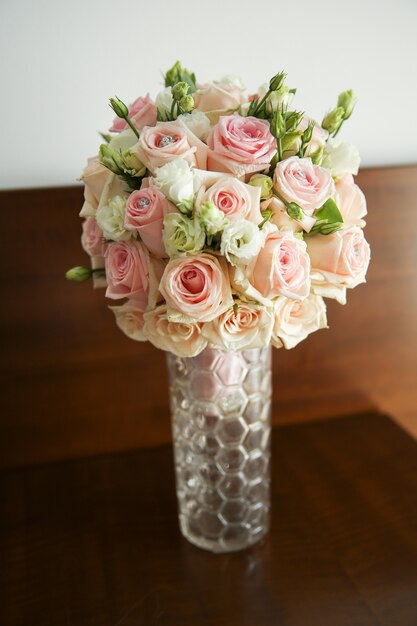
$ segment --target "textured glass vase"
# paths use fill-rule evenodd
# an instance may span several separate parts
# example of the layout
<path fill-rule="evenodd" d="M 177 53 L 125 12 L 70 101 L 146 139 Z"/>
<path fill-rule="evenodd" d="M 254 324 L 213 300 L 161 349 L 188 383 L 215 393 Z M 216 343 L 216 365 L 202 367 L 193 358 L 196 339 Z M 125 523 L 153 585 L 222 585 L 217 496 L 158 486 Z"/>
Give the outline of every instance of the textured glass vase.
<path fill-rule="evenodd" d="M 194 545 L 215 552 L 226 552 L 244 549 L 258 542 L 268 532 L 270 501 L 269 487 L 271 379 L 271 347 L 238 352 L 225 352 L 207 348 L 195 358 L 181 358 L 168 354 L 168 362 L 175 465 L 180 527 L 183 534 Z"/>

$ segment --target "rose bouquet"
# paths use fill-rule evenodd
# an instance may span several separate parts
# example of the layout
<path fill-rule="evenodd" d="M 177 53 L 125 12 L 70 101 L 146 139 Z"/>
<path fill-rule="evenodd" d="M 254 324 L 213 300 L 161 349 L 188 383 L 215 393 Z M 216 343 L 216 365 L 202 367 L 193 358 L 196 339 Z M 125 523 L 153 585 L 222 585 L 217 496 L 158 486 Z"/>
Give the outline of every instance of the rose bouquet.
<path fill-rule="evenodd" d="M 153 101 L 149 96 L 139 97 L 128 107 L 118 98 L 109 100 L 116 117 L 96 156 L 90 158 L 81 178 L 85 186 L 85 201 L 80 214 L 83 219 L 82 246 L 91 258 L 91 268 L 78 267 L 68 271 L 67 278 L 80 281 L 92 277 L 96 287 L 105 287 L 118 326 L 130 339 L 145 341 L 181 357 L 194 357 L 207 347 L 231 351 L 273 346 L 292 348 L 311 333 L 327 326 L 324 298 L 333 298 L 345 304 L 346 290 L 364 282 L 371 252 L 363 234 L 366 201 L 353 176 L 358 171 L 359 156 L 355 147 L 335 139 L 343 123 L 350 117 L 356 100 L 351 90 L 340 94 L 335 108 L 326 113 L 321 125 L 291 105 L 296 91 L 287 87 L 285 74 L 280 72 L 254 94 L 248 96 L 239 80 L 230 76 L 204 85 L 177 62 L 165 75 L 165 87 Z"/>

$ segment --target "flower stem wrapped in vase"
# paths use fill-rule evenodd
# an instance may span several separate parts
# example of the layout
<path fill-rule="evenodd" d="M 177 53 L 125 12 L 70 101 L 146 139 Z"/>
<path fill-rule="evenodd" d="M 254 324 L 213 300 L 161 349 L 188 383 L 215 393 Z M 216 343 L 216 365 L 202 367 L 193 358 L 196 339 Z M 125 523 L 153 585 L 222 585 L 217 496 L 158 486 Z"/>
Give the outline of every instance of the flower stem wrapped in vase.
<path fill-rule="evenodd" d="M 269 522 L 269 461 L 271 385 L 271 347 L 292 349 L 311 333 L 327 326 L 324 297 L 346 302 L 346 290 L 364 282 L 371 252 L 363 234 L 366 201 L 353 178 L 360 164 L 357 149 L 334 138 L 353 111 L 355 99 L 351 90 L 340 94 L 336 107 L 327 113 L 320 125 L 291 106 L 294 91 L 285 85 L 285 74 L 280 72 L 254 94 L 247 95 L 239 80 L 232 77 L 202 85 L 178 62 L 165 74 L 165 87 L 153 102 L 148 96 L 138 98 L 129 107 L 116 97 L 109 102 L 117 116 L 96 157 L 91 158 L 82 176 L 85 186 L 82 245 L 91 259 L 91 268 L 78 267 L 68 271 L 67 277 L 78 282 L 93 277 L 95 287 L 105 287 L 118 326 L 130 339 L 149 342 L 167 352 L 180 524 L 184 536 L 199 547 L 218 552 L 238 550 L 256 543 L 266 534 Z"/>

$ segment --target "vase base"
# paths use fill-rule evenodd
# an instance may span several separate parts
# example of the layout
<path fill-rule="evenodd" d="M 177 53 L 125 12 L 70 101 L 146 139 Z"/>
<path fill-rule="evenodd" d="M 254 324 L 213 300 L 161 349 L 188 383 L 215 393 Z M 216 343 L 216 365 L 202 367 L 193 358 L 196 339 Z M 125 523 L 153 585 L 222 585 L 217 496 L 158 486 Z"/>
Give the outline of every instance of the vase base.
<path fill-rule="evenodd" d="M 262 526 L 254 528 L 244 524 L 230 524 L 224 531 L 221 537 L 209 537 L 205 536 L 198 530 L 194 528 L 192 523 L 182 516 L 179 517 L 180 529 L 183 536 L 187 541 L 198 548 L 218 554 L 223 553 L 238 552 L 249 548 L 262 541 L 269 531 L 269 526 Z"/>

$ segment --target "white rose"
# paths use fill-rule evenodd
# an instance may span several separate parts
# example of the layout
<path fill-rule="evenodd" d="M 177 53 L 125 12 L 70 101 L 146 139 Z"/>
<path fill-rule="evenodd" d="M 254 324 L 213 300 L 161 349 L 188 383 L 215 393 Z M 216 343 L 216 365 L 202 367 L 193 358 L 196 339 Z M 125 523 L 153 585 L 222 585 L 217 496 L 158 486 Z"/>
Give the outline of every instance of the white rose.
<path fill-rule="evenodd" d="M 126 205 L 126 199 L 119 195 L 115 195 L 108 203 L 101 206 L 97 209 L 96 218 L 97 223 L 102 230 L 105 238 L 109 240 L 118 241 L 123 241 L 129 239 L 132 235 L 132 233 L 124 228 L 124 221 Z"/>
<path fill-rule="evenodd" d="M 162 113 L 170 113 L 173 101 L 171 87 L 167 87 L 158 93 L 155 100 L 155 104 L 157 109 Z"/>
<path fill-rule="evenodd" d="M 211 129 L 210 121 L 206 115 L 201 111 L 195 109 L 190 113 L 182 114 L 178 116 L 178 119 L 182 120 L 191 132 L 198 137 L 201 141 L 206 141 L 208 135 Z"/>
<path fill-rule="evenodd" d="M 198 218 L 190 218 L 180 213 L 169 213 L 164 218 L 163 242 L 167 253 L 170 257 L 183 256 L 187 254 L 195 254 L 203 249 L 205 242 L 205 233 Z"/>
<path fill-rule="evenodd" d="M 273 313 L 264 307 L 257 304 L 240 301 L 236 301 L 235 306 L 228 309 L 222 314 L 211 322 L 204 325 L 202 331 L 203 335 L 207 338 L 210 347 L 217 348 L 228 351 L 266 347 L 270 343 L 274 321 Z"/>
<path fill-rule="evenodd" d="M 186 202 L 191 202 L 194 194 L 194 182 L 193 173 L 187 161 L 183 159 L 178 158 L 157 169 L 155 175 L 156 186 L 161 190 L 164 195 L 177 205 Z"/>
<path fill-rule="evenodd" d="M 246 220 L 237 220 L 225 226 L 222 234 L 221 243 L 221 254 L 226 257 L 228 261 L 234 265 L 242 264 L 246 264 L 253 258 L 258 255 L 263 243 L 263 238 L 259 229 L 255 224 Z"/>
<path fill-rule="evenodd" d="M 109 309 L 112 310 L 115 316 L 117 327 L 128 337 L 136 341 L 146 341 L 146 338 L 143 333 L 144 317 L 144 313 L 137 306 L 133 300 L 129 300 L 120 306 L 109 306 Z"/>
<path fill-rule="evenodd" d="M 352 144 L 335 139 L 329 139 L 325 146 L 323 155 L 322 166 L 329 170 L 333 177 L 338 177 L 344 174 L 351 174 L 356 175 L 358 172 L 360 164 L 360 157 L 358 149 Z"/>
<path fill-rule="evenodd" d="M 287 349 L 291 349 L 307 337 L 311 333 L 323 328 L 327 328 L 326 307 L 323 298 L 317 295 L 311 294 L 303 301 L 298 301 L 281 296 L 276 299 L 274 303 L 274 323 L 272 337 L 272 342 L 274 346 L 279 348 L 283 346 Z"/>
<path fill-rule="evenodd" d="M 133 131 L 129 128 L 124 131 L 113 136 L 111 140 L 108 145 L 112 149 L 123 152 L 127 150 L 137 143 L 137 137 Z"/>
<path fill-rule="evenodd" d="M 168 351 L 180 357 L 193 357 L 199 354 L 207 345 L 207 339 L 201 334 L 202 324 L 191 320 L 175 322 L 169 320 L 167 310 L 167 305 L 163 304 L 148 312 L 144 316 L 145 322 L 143 330 L 145 337 L 156 347 L 163 350 Z"/>

